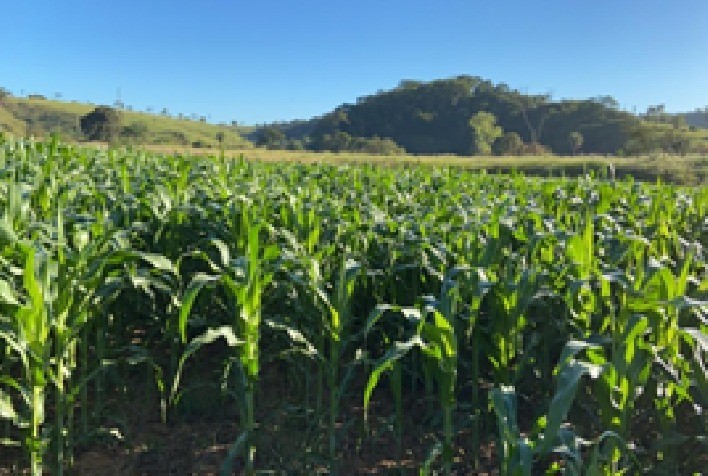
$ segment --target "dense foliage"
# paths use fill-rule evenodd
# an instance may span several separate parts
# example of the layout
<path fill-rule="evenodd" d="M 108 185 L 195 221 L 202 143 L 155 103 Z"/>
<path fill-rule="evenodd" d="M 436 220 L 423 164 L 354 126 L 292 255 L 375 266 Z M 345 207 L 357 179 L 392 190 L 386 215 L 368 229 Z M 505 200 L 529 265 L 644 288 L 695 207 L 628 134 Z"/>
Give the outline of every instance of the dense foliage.
<path fill-rule="evenodd" d="M 104 141 L 109 142 L 117 138 L 122 129 L 122 118 L 119 110 L 106 106 L 98 106 L 93 110 L 80 118 L 79 123 L 82 131 L 88 140 L 93 141 Z"/>
<path fill-rule="evenodd" d="M 525 95 L 502 84 L 495 84 L 477 77 L 462 76 L 456 78 L 426 82 L 405 81 L 395 89 L 359 99 L 356 104 L 345 104 L 321 118 L 313 132 L 314 137 L 339 131 L 358 137 L 370 137 L 374 135 L 390 138 L 412 153 L 451 153 L 465 155 L 479 151 L 470 119 L 480 112 L 492 114 L 503 131 L 518 133 L 526 143 L 538 143 L 546 145 L 558 154 L 570 154 L 572 150 L 568 143 L 568 135 L 576 130 L 585 136 L 584 151 L 590 153 L 611 153 L 621 148 L 626 141 L 625 126 L 638 121 L 633 115 L 618 110 L 614 102 L 604 99 L 554 102 L 545 96 Z"/>
<path fill-rule="evenodd" d="M 145 382 L 154 390 L 147 397 L 159 402 L 159 419 L 169 427 L 197 395 L 208 392 L 210 414 L 239 421 L 240 434 L 224 457 L 223 473 L 268 469 L 312 474 L 327 468 L 336 473 L 341 456 L 371 452 L 370 437 L 391 450 L 389 461 L 413 461 L 424 472 L 470 474 L 480 463 L 481 448 L 493 449 L 501 475 L 561 474 L 690 474 L 706 468 L 705 426 L 708 279 L 706 269 L 708 189 L 583 177 L 575 179 L 532 179 L 519 175 L 486 175 L 453 168 L 346 166 L 274 164 L 82 149 L 58 143 L 20 140 L 0 144 L 0 419 L 0 443 L 20 445 L 27 458 L 11 452 L 37 476 L 45 469 L 58 476 L 73 462 L 79 440 L 85 449 L 119 405 L 136 406 L 145 400 Z M 429 451 L 419 455 L 406 444 L 406 435 L 434 435 Z M 272 446 L 282 432 L 291 434 L 286 448 Z M 258 410 L 264 397 L 276 402 L 266 413 Z M 351 409 L 363 405 L 362 420 Z"/>
<path fill-rule="evenodd" d="M 547 149 L 556 154 L 569 155 L 581 152 L 587 154 L 614 154 L 618 153 L 641 154 L 658 151 L 683 153 L 696 149 L 699 141 L 688 129 L 677 124 L 659 129 L 652 127 L 652 117 L 639 116 L 620 110 L 616 101 L 610 97 L 602 96 L 585 100 L 569 100 L 553 101 L 548 96 L 524 94 L 502 83 L 496 84 L 478 77 L 462 76 L 428 82 L 403 81 L 394 89 L 359 98 L 355 104 L 343 104 L 320 118 L 270 126 L 281 129 L 288 140 L 299 140 L 314 150 L 341 150 L 342 142 L 331 139 L 344 137 L 361 138 L 381 137 L 390 139 L 411 154 L 429 154 L 488 155 L 496 150 L 503 150 L 514 133 L 527 144 L 526 153 Z M 516 155 L 525 149 L 514 147 L 509 155 Z M 503 140 L 502 144 L 489 148 L 494 139 Z M 638 134 L 644 140 L 636 141 Z M 668 115 L 676 119 L 681 116 Z"/>

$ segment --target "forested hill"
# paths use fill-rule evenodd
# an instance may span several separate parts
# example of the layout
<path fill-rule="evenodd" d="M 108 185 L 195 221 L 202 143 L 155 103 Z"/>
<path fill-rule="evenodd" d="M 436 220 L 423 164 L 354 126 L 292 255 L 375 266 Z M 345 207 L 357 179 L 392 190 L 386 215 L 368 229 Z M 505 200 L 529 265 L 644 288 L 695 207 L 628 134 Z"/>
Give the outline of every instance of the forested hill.
<path fill-rule="evenodd" d="M 479 152 L 481 131 L 471 126 L 470 121 L 477 113 L 484 111 L 492 114 L 501 130 L 492 133 L 498 141 L 503 133 L 516 133 L 527 144 L 541 144 L 559 154 L 568 154 L 580 150 L 584 153 L 615 153 L 628 142 L 627 130 L 640 121 L 636 117 L 617 108 L 617 104 L 612 98 L 602 97 L 585 100 L 552 101 L 546 96 L 523 94 L 503 84 L 495 84 L 477 77 L 462 76 L 430 82 L 403 81 L 394 89 L 359 98 L 355 104 L 344 104 L 319 119 L 311 132 L 311 149 L 336 149 L 351 138 L 390 138 L 408 152 L 425 154 L 434 153 L 468 154 Z M 573 133 L 582 137 L 580 145 L 570 138 Z"/>

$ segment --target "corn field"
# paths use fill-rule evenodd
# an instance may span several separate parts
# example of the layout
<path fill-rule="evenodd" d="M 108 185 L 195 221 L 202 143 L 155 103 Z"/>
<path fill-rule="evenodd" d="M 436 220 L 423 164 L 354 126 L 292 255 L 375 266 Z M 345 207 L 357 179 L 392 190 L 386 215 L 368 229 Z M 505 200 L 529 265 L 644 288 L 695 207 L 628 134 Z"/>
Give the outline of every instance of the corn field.
<path fill-rule="evenodd" d="M 373 467 L 386 474 L 472 474 L 531 475 L 700 474 L 708 465 L 707 430 L 708 276 L 705 248 L 708 244 L 708 188 L 586 176 L 578 178 L 530 178 L 519 174 L 495 175 L 452 168 L 309 165 L 158 155 L 140 151 L 84 149 L 57 141 L 0 140 L 0 473 L 73 475 L 83 452 L 111 443 L 131 448 L 130 433 L 119 417 L 144 404 L 167 430 L 185 419 L 232 422 L 237 431 L 219 443 L 220 474 L 254 474 L 262 472 L 357 474 Z"/>

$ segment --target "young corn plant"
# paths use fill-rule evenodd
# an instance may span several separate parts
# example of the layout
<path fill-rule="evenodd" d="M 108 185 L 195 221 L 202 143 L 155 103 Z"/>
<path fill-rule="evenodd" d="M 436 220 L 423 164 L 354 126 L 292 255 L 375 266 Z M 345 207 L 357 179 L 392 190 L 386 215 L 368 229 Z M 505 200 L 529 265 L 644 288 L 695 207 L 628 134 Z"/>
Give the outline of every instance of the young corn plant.
<path fill-rule="evenodd" d="M 78 366 L 77 357 L 79 340 L 96 304 L 97 290 L 102 284 L 104 265 L 114 246 L 107 236 L 95 236 L 92 241 L 89 230 L 77 223 L 66 236 L 62 209 L 57 207 L 55 224 L 49 237 L 36 240 L 16 240 L 14 244 L 24 262 L 22 276 L 22 290 L 15 290 L 4 280 L 4 286 L 13 316 L 0 325 L 0 336 L 18 355 L 25 369 L 22 382 L 8 377 L 8 383 L 20 393 L 30 413 L 30 435 L 25 439 L 30 455 L 30 468 L 33 473 L 42 471 L 45 466 L 43 455 L 47 448 L 51 449 L 53 457 L 49 466 L 54 474 L 63 474 L 65 467 L 73 462 L 73 409 L 77 393 L 83 391 L 91 376 L 82 365 L 80 379 L 74 373 Z M 54 419 L 53 425 L 44 425 L 44 407 L 49 398 L 48 391 L 50 384 L 54 389 L 52 402 Z M 98 222 L 91 227 L 94 232 L 102 227 Z"/>
<path fill-rule="evenodd" d="M 384 372 L 394 370 L 396 363 L 415 348 L 419 348 L 433 373 L 432 377 L 437 385 L 438 395 L 442 416 L 442 450 L 443 470 L 445 474 L 452 474 L 454 426 L 453 417 L 456 406 L 455 390 L 457 382 L 458 356 L 458 339 L 455 333 L 454 316 L 443 312 L 453 312 L 455 308 L 454 301 L 457 295 L 450 286 L 438 300 L 428 298 L 422 304 L 422 311 L 413 311 L 403 308 L 389 308 L 404 313 L 405 317 L 419 316 L 414 335 L 405 342 L 396 342 L 377 363 L 369 376 L 364 395 L 365 416 L 368 410 L 372 393 Z M 382 313 L 377 312 L 369 320 L 366 328 L 370 328 Z M 386 310 L 386 306 L 378 308 Z"/>
<path fill-rule="evenodd" d="M 337 451 L 336 436 L 340 400 L 345 390 L 346 382 L 341 382 L 338 375 L 342 353 L 349 341 L 351 302 L 360 267 L 358 263 L 352 260 L 343 259 L 335 285 L 334 291 L 331 297 L 323 291 L 322 283 L 312 282 L 314 291 L 326 310 L 324 324 L 328 340 L 329 353 L 327 363 L 328 367 L 329 407 L 329 457 L 334 470 L 336 472 Z"/>
<path fill-rule="evenodd" d="M 48 308 L 49 269 L 46 262 L 31 243 L 17 244 L 23 259 L 22 282 L 22 293 L 15 291 L 5 280 L 1 286 L 3 290 L 3 302 L 12 309 L 0 328 L 0 337 L 14 354 L 19 358 L 22 365 L 22 373 L 19 377 L 3 376 L 2 383 L 18 394 L 23 408 L 19 411 L 13 407 L 11 398 L 6 394 L 1 395 L 3 402 L 3 417 L 12 419 L 15 424 L 27 430 L 23 443 L 29 455 L 30 463 L 30 471 L 33 476 L 41 476 L 46 468 L 44 459 L 48 440 L 48 433 L 45 423 L 46 398 L 51 379 L 52 350 L 50 314 Z"/>
<path fill-rule="evenodd" d="M 291 279 L 296 286 L 305 290 L 306 294 L 311 296 L 314 307 L 320 313 L 322 330 L 313 340 L 319 356 L 327 357 L 317 361 L 327 368 L 319 370 L 326 372 L 329 399 L 328 446 L 329 459 L 332 473 L 337 473 L 337 426 L 341 398 L 344 394 L 350 377 L 351 368 L 344 380 L 340 378 L 341 359 L 348 345 L 352 343 L 354 338 L 351 334 L 351 302 L 361 267 L 359 263 L 343 256 L 339 265 L 330 292 L 322 270 L 324 261 L 333 253 L 332 247 L 324 246 L 319 243 L 321 224 L 312 207 L 306 213 L 301 207 L 295 215 L 296 235 L 286 233 L 294 259 L 298 262 L 299 274 L 291 274 Z M 286 211 L 280 214 L 286 216 Z"/>
<path fill-rule="evenodd" d="M 192 280 L 185 291 L 179 316 L 179 327 L 182 341 L 187 343 L 187 330 L 188 318 L 197 295 L 208 285 L 222 285 L 234 304 L 231 325 L 209 330 L 205 334 L 190 341 L 180 363 L 180 369 L 188 357 L 204 344 L 212 342 L 221 335 L 236 351 L 236 361 L 243 377 L 241 420 L 244 429 L 229 453 L 229 458 L 221 471 L 230 474 L 231 461 L 237 452 L 245 448 L 245 470 L 247 474 L 255 474 L 255 394 L 257 387 L 260 368 L 259 360 L 260 329 L 262 312 L 261 301 L 263 293 L 273 278 L 273 273 L 268 268 L 269 263 L 278 256 L 279 250 L 273 245 L 262 247 L 261 236 L 262 225 L 254 221 L 251 215 L 253 211 L 247 209 L 242 211 L 240 233 L 237 247 L 244 255 L 231 259 L 228 245 L 219 241 L 214 241 L 219 250 L 221 261 L 211 274 L 197 274 Z M 173 395 L 179 382 L 179 374 L 173 386 Z"/>
<path fill-rule="evenodd" d="M 490 405 L 497 418 L 499 456 L 500 462 L 500 475 L 505 476 L 531 476 L 534 472 L 537 460 L 554 452 L 568 458 L 568 443 L 577 444 L 579 440 L 570 428 L 562 426 L 576 397 L 581 378 L 586 375 L 596 380 L 602 373 L 603 367 L 578 360 L 575 356 L 593 346 L 583 342 L 570 341 L 563 350 L 559 363 L 556 369 L 556 389 L 546 413 L 537 418 L 533 429 L 529 432 L 521 431 L 518 421 L 517 393 L 514 387 L 502 386 L 493 389 L 490 393 Z M 579 451 L 571 455 L 577 460 Z"/>

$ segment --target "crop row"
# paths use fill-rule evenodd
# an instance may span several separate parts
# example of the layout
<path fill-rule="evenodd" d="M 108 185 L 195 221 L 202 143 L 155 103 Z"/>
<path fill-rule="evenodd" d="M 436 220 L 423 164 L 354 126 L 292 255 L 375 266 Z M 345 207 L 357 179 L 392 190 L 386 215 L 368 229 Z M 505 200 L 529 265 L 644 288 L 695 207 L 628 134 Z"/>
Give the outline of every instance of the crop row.
<path fill-rule="evenodd" d="M 191 397 L 208 391 L 225 417 L 236 419 L 240 433 L 223 458 L 222 473 L 282 468 L 307 473 L 326 467 L 332 473 L 354 472 L 337 462 L 349 452 L 366 452 L 366 439 L 384 433 L 395 461 L 403 461 L 408 434 L 434 434 L 433 442 L 415 462 L 421 472 L 470 473 L 480 469 L 480 448 L 493 448 L 501 475 L 559 474 L 592 475 L 628 473 L 683 474 L 700 471 L 706 460 L 706 374 L 708 281 L 706 263 L 708 189 L 589 177 L 532 179 L 519 174 L 493 175 L 447 168 L 270 164 L 218 158 L 166 156 L 123 150 L 94 151 L 52 141 L 6 140 L 0 145 L 0 416 L 0 443 L 21 448 L 26 458 L 13 462 L 35 473 L 63 474 L 108 418 L 112 397 L 149 380 L 163 425 L 181 418 Z M 259 423 L 259 403 L 269 388 L 263 376 L 280 370 L 284 376 L 281 409 L 295 416 L 298 454 L 280 462 L 267 448 L 276 431 Z M 352 401 L 364 406 L 361 418 L 354 416 Z"/>

